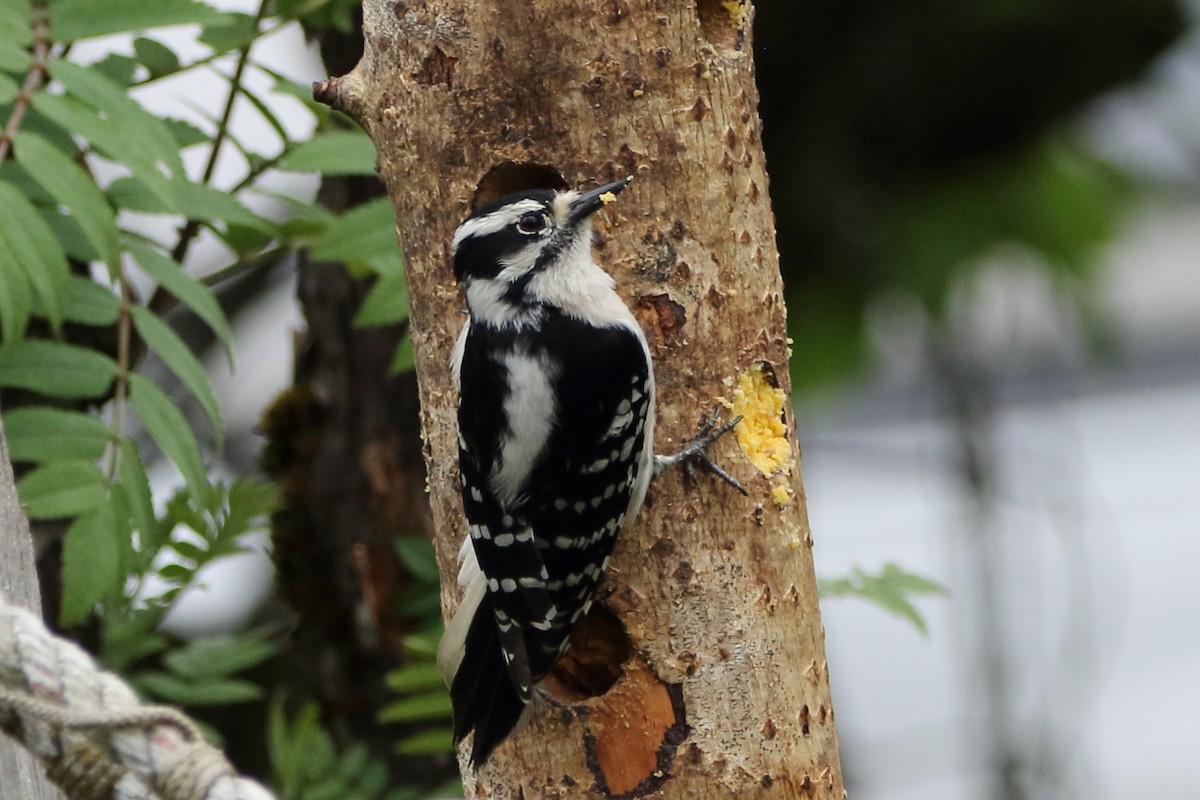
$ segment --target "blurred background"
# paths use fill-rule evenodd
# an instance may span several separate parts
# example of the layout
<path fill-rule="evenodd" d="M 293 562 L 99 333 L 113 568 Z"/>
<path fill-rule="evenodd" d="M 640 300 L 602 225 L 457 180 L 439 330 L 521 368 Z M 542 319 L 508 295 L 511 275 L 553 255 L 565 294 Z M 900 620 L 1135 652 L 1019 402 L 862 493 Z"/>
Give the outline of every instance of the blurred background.
<path fill-rule="evenodd" d="M 795 355 L 797 419 L 820 577 L 829 580 L 895 565 L 944 586 L 946 594 L 916 601 L 925 629 L 858 598 L 827 598 L 823 607 L 846 784 L 852 797 L 870 800 L 1021 800 L 1025 798 L 1192 798 L 1200 781 L 1200 639 L 1195 635 L 1200 583 L 1190 575 L 1200 556 L 1200 79 L 1200 4 L 1193 0 L 991 0 L 824 3 L 761 1 L 757 7 L 754 50 Z M 296 263 L 285 263 L 223 292 L 234 321 L 240 373 L 210 359 L 227 426 L 226 464 L 233 475 L 255 469 L 264 405 L 293 384 L 293 332 L 308 325 L 297 301 Z M 261 553 L 224 559 L 208 585 L 240 585 L 247 594 L 194 590 L 167 618 L 172 631 L 191 636 L 240 626 L 270 593 L 270 560 Z M 255 59 L 302 84 L 347 70 L 292 23 L 258 41 Z M 212 116 L 219 112 L 221 79 L 191 75 L 187 84 L 165 81 L 137 95 L 149 108 L 178 114 L 180 95 Z M 308 201 L 318 192 L 317 178 L 285 173 L 268 187 Z M 242 112 L 230 129 L 244 142 L 272 134 L 261 118 Z M 275 97 L 271 106 L 296 138 L 313 122 Z M 213 183 L 236 184 L 239 164 L 219 163 Z M 86 64 L 113 46 L 99 41 L 72 54 Z M 188 261 L 203 272 L 207 243 L 201 238 Z M 181 53 L 192 39 L 167 32 L 159 38 Z M 218 7 L 253 13 L 255 4 L 229 0 Z"/>
<path fill-rule="evenodd" d="M 1152 1 L 759 3 L 755 46 L 766 145 L 796 352 L 792 367 L 818 573 L 825 579 L 891 562 L 943 584 L 949 597 L 919 601 L 928 633 L 853 599 L 828 599 L 823 610 L 847 786 L 852 797 L 885 799 L 1192 797 L 1198 777 L 1200 652 L 1194 620 L 1200 589 L 1190 578 L 1200 520 L 1200 65 L 1197 4 Z"/>

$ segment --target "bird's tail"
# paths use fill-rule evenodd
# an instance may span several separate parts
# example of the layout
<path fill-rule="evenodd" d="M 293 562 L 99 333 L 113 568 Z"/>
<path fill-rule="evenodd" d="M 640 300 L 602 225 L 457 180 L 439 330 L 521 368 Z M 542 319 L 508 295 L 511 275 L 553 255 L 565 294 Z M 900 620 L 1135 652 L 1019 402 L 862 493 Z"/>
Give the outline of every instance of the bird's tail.
<path fill-rule="evenodd" d="M 493 750 L 516 726 L 526 706 L 509 676 L 502 652 L 491 599 L 486 587 L 486 580 L 478 566 L 469 538 L 460 552 L 459 583 L 466 587 L 462 602 L 447 628 L 438 650 L 438 664 L 450 688 L 454 719 L 454 739 L 457 743 L 473 730 L 471 762 L 474 767 L 482 766 Z"/>

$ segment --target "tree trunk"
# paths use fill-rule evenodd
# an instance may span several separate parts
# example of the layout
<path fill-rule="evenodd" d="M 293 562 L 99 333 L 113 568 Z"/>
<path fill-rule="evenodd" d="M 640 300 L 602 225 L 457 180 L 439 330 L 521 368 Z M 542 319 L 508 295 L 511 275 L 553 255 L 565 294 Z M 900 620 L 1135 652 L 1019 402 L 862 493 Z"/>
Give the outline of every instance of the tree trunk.
<path fill-rule="evenodd" d="M 457 490 L 456 400 L 446 362 L 464 317 L 450 268 L 450 237 L 474 200 L 535 185 L 589 186 L 633 174 L 634 184 L 597 217 L 597 255 L 643 323 L 654 351 L 659 398 L 657 451 L 670 453 L 690 437 L 721 395 L 748 420 L 713 453 L 751 490 L 746 499 L 709 477 L 667 473 L 653 485 L 653 504 L 621 535 L 598 607 L 550 686 L 551 697 L 466 785 L 469 796 L 501 798 L 636 797 L 843 797 L 798 454 L 791 430 L 785 312 L 759 127 L 750 40 L 751 6 L 733 1 L 531 0 L 493 4 L 474 0 L 368 0 L 364 11 L 365 55 L 352 73 L 317 86 L 317 95 L 362 121 L 376 143 L 405 255 L 432 507 L 447 610 L 457 604 L 454 558 L 465 526 Z"/>
<path fill-rule="evenodd" d="M 14 476 L 3 432 L 0 428 L 0 597 L 40 614 L 40 595 L 29 526 L 17 495 Z M 22 800 L 60 800 L 64 796 L 45 776 L 44 771 L 31 754 L 20 746 L 15 739 L 0 736 L 0 798 L 12 798 Z"/>

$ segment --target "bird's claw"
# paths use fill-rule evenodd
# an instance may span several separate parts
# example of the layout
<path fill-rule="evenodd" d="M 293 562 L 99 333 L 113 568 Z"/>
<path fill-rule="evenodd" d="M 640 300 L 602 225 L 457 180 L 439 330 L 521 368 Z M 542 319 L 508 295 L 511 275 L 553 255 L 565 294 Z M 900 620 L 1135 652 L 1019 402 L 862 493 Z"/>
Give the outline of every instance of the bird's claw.
<path fill-rule="evenodd" d="M 713 461 L 706 451 L 708 447 L 734 428 L 743 419 L 740 415 L 718 427 L 721 406 L 716 406 L 711 414 L 702 424 L 695 437 L 679 452 L 670 456 L 655 455 L 655 477 L 670 466 L 681 463 L 689 478 L 694 478 L 697 463 L 745 496 L 748 491 L 731 475 Z"/>

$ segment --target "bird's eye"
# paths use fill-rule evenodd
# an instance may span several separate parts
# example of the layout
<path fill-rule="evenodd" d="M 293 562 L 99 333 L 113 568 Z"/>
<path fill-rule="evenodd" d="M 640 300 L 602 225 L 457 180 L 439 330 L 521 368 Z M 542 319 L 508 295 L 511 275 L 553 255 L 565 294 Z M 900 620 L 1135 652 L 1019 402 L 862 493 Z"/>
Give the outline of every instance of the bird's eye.
<path fill-rule="evenodd" d="M 518 228 L 522 233 L 529 234 L 534 234 L 543 230 L 546 225 L 546 220 L 545 215 L 539 212 L 528 212 L 520 217 L 518 221 Z"/>

